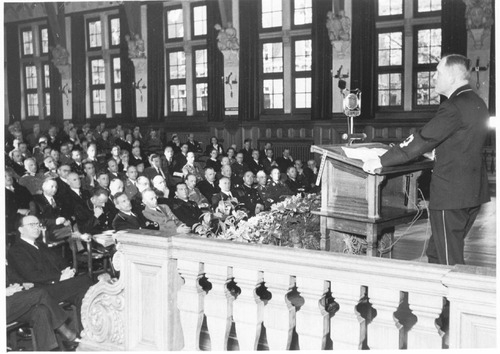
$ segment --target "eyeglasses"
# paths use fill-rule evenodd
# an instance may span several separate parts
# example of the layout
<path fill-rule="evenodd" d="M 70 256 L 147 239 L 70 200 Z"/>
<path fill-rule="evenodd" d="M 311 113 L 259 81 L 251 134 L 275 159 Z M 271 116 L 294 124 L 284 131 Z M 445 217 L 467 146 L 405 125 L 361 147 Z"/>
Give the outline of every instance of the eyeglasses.
<path fill-rule="evenodd" d="M 43 224 L 42 223 L 38 223 L 32 222 L 34 223 L 28 223 L 23 225 L 23 226 L 27 226 L 35 228 L 43 228 Z"/>

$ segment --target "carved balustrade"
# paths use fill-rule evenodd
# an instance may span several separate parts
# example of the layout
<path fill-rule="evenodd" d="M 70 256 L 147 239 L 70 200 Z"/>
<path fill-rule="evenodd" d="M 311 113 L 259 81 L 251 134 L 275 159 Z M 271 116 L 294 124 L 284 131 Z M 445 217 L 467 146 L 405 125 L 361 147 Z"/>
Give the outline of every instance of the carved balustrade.
<path fill-rule="evenodd" d="M 162 237 L 159 232 L 140 230 L 119 235 L 120 279 L 113 283 L 103 281 L 91 288 L 84 300 L 82 311 L 84 330 L 79 350 L 238 350 L 395 349 L 491 348 L 496 346 L 496 280 L 494 270 L 464 266 L 450 267 L 386 259 L 263 245 L 249 244 L 187 236 Z"/>

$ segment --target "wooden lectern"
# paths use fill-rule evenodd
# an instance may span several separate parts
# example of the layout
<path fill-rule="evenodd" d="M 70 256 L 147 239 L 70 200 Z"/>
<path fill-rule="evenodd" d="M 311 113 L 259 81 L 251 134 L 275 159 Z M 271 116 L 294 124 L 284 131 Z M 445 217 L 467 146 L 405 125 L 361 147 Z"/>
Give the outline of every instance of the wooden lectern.
<path fill-rule="evenodd" d="M 377 170 L 375 174 L 368 174 L 362 168 L 363 164 L 362 160 L 348 158 L 341 147 L 358 148 L 378 148 L 389 149 L 387 145 L 380 143 L 351 144 L 311 146 L 311 151 L 323 155 L 322 166 L 320 166 L 322 195 L 321 210 L 314 213 L 320 215 L 322 236 L 321 241 L 321 249 L 330 251 L 343 252 L 345 248 L 344 241 L 345 234 L 367 237 L 367 256 L 377 256 L 377 244 L 380 237 L 385 234 L 389 234 L 392 243 L 395 226 L 411 221 L 418 212 L 417 201 L 418 194 L 417 187 L 417 180 L 423 170 L 432 168 L 433 161 L 425 158 L 406 164 Z"/>

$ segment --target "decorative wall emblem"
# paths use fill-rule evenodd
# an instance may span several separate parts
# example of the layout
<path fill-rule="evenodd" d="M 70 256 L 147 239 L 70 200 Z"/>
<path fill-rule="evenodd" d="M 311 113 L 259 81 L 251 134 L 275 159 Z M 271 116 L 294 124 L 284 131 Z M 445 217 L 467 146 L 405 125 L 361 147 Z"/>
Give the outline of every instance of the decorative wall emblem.
<path fill-rule="evenodd" d="M 482 48 L 484 39 L 490 35 L 491 27 L 493 23 L 493 13 L 491 0 L 463 0 L 467 7 L 466 12 L 466 24 L 468 32 L 470 33 L 474 42 L 474 46 L 477 50 Z"/>

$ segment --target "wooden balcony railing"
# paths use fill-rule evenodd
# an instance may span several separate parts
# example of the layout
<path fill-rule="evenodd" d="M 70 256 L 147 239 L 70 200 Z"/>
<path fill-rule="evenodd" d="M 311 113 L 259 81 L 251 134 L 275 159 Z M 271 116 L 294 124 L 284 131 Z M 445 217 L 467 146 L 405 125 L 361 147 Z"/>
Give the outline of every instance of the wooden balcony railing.
<path fill-rule="evenodd" d="M 187 236 L 162 237 L 160 233 L 140 230 L 119 235 L 119 257 L 114 259 L 120 269 L 120 278 L 115 283 L 102 281 L 91 288 L 83 301 L 82 318 L 84 329 L 79 350 L 149 350 L 227 350 L 231 349 L 252 350 L 267 348 L 271 350 L 378 349 L 496 348 L 496 278 L 494 270 L 467 266 L 452 267 L 386 259 L 263 245 L 249 244 Z"/>

